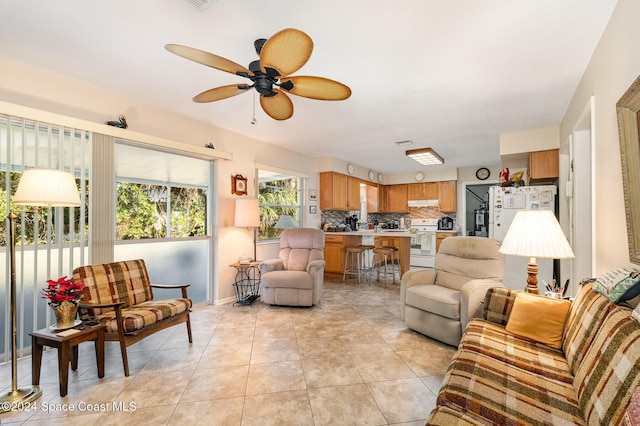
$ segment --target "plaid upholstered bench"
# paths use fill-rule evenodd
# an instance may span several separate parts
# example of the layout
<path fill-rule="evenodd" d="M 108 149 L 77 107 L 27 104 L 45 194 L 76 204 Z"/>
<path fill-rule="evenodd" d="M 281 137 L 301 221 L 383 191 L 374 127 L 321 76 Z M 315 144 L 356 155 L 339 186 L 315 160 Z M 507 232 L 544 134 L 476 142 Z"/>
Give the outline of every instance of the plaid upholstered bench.
<path fill-rule="evenodd" d="M 465 331 L 457 352 L 452 359 L 437 398 L 437 405 L 427 421 L 427 425 L 480 424 L 505 425 L 561 425 L 578 424 L 619 425 L 625 416 L 633 394 L 640 384 L 640 325 L 631 315 L 632 309 L 611 302 L 605 297 L 592 290 L 592 282 L 581 287 L 561 326 L 557 349 L 549 345 L 507 331 L 509 320 L 512 315 L 517 292 L 506 288 L 489 289 L 485 297 L 483 319 L 473 319 Z"/>
<path fill-rule="evenodd" d="M 120 344 L 125 376 L 130 376 L 126 348 L 131 345 L 158 331 L 177 324 L 186 323 L 189 342 L 192 343 L 192 337 L 190 321 L 191 301 L 187 296 L 187 285 L 151 285 L 149 279 L 144 261 L 142 259 L 78 267 L 73 272 L 74 279 L 85 285 L 84 298 L 79 311 L 81 319 L 99 321 L 107 326 L 105 336 L 105 341 L 118 341 Z M 153 288 L 158 289 L 181 289 L 182 298 L 160 300 L 154 299 Z"/>

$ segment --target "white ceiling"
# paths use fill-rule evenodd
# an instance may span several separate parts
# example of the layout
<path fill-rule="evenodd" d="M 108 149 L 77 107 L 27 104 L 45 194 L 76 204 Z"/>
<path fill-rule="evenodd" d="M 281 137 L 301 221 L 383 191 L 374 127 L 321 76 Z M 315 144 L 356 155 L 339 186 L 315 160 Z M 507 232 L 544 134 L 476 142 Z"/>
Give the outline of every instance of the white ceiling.
<path fill-rule="evenodd" d="M 219 0 L 203 13 L 183 0 L 116 0 L 90 1 L 68 0 L 15 0 L 3 2 L 0 18 L 0 58 L 54 74 L 265 141 L 316 156 L 333 156 L 385 173 L 426 169 L 403 155 L 405 149 L 431 146 L 446 160 L 444 167 L 466 167 L 499 164 L 499 134 L 558 126 L 615 5 L 616 0 L 322 0 Z M 252 42 L 288 27 L 304 30 L 314 41 L 314 52 L 305 66 L 293 75 L 318 75 L 339 81 L 351 87 L 353 96 L 342 102 L 317 101 L 291 95 L 295 109 L 293 118 L 280 122 L 271 119 L 257 106 L 257 124 L 252 125 L 253 93 L 249 93 L 209 104 L 195 104 L 190 98 L 206 89 L 248 80 L 180 58 L 164 50 L 165 43 L 182 44 L 211 52 L 246 66 L 257 58 Z M 409 139 L 415 145 L 400 149 L 394 142 Z M 128 116 L 130 128 L 135 130 L 135 116 Z"/>

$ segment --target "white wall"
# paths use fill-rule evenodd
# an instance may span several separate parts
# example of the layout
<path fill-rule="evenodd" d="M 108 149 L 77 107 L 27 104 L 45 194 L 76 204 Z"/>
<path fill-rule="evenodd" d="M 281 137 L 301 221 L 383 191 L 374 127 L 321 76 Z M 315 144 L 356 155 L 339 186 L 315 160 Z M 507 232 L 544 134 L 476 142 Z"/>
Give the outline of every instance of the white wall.
<path fill-rule="evenodd" d="M 216 300 L 231 299 L 234 294 L 232 286 L 236 270 L 227 266 L 237 261 L 239 256 L 253 253 L 253 233 L 246 229 L 233 227 L 235 200 L 238 196 L 231 194 L 231 176 L 239 173 L 248 178 L 248 196 L 255 196 L 255 163 L 262 164 L 308 174 L 307 188 L 319 188 L 317 159 L 250 138 L 230 131 L 108 93 L 10 63 L 0 61 L 0 98 L 4 101 L 100 123 L 124 113 L 131 129 L 135 131 L 201 146 L 212 141 L 216 148 L 233 154 L 233 161 L 218 161 L 216 182 L 218 194 L 217 203 L 217 220 L 214 231 L 218 241 L 217 257 L 218 268 L 215 280 L 218 284 Z M 277 256 L 278 243 L 258 245 L 258 257 L 262 259 Z M 321 214 L 310 215 L 306 206 L 303 213 L 306 227 L 319 227 Z"/>
<path fill-rule="evenodd" d="M 565 144 L 585 107 L 588 103 L 590 96 L 594 95 L 594 116 L 595 150 L 593 154 L 595 179 L 594 198 L 595 212 L 595 260 L 594 269 L 597 275 L 615 267 L 631 266 L 628 254 L 625 214 L 617 122 L 615 104 L 640 73 L 640 55 L 638 55 L 638 43 L 640 39 L 640 27 L 637 23 L 640 13 L 640 3 L 636 0 L 619 0 L 606 29 L 568 108 L 560 127 L 560 141 Z"/>

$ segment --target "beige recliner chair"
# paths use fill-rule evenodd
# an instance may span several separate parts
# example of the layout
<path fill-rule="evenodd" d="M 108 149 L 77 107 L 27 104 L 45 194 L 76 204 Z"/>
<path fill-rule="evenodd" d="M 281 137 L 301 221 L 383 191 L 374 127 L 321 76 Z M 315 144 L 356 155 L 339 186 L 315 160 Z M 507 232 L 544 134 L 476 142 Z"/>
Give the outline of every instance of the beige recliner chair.
<path fill-rule="evenodd" d="M 279 258 L 263 261 L 260 266 L 261 276 L 261 297 L 263 302 L 272 305 L 299 306 L 312 306 L 318 303 L 322 295 L 324 267 L 324 232 L 318 229 L 304 228 L 284 229 L 280 239 L 280 247 Z"/>
<path fill-rule="evenodd" d="M 401 300 L 401 316 L 407 326 L 414 330 L 448 344 L 455 346 L 459 344 L 463 332 L 472 317 L 481 317 L 484 297 L 488 287 L 503 287 L 504 271 L 504 257 L 499 251 L 501 241 L 480 237 L 455 236 L 443 240 L 435 259 L 434 269 L 417 269 L 406 272 L 402 278 L 400 294 Z"/>

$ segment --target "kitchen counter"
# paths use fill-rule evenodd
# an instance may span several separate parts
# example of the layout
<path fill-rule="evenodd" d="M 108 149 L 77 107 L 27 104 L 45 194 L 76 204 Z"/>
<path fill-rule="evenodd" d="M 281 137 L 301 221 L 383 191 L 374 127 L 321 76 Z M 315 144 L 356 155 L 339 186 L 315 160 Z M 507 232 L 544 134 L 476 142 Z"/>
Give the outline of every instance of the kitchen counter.
<path fill-rule="evenodd" d="M 416 235 L 405 230 L 394 229 L 376 231 L 372 230 L 367 230 L 336 232 L 325 232 L 325 248 L 324 252 L 325 262 L 325 276 L 329 277 L 342 278 L 345 259 L 345 248 L 351 246 L 357 246 L 362 244 L 363 237 L 374 237 L 373 246 L 380 246 L 385 245 L 398 247 L 398 251 L 397 255 L 400 261 L 401 276 L 410 268 L 410 251 L 411 237 Z M 346 266 L 350 268 L 351 264 Z"/>
<path fill-rule="evenodd" d="M 460 232 L 460 230 L 455 230 L 455 229 L 453 230 L 438 230 L 435 232 L 442 233 L 448 233 L 459 234 Z"/>
<path fill-rule="evenodd" d="M 372 230 L 344 231 L 345 232 L 326 232 L 326 234 L 334 235 L 357 236 L 374 236 L 397 237 L 411 237 L 416 235 L 407 231 L 398 229 L 399 230 L 380 230 L 376 232 Z"/>

